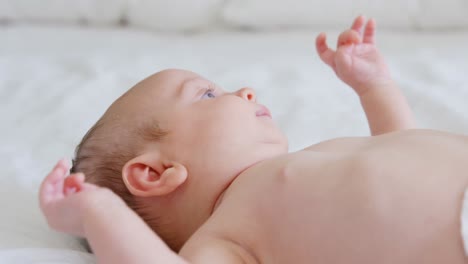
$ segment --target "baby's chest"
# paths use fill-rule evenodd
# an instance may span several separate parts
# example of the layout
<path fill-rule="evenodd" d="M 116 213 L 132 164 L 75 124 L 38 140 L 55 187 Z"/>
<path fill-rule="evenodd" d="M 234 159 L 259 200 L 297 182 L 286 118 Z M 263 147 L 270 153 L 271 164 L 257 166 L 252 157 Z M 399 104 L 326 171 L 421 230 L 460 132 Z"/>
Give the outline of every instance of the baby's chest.
<path fill-rule="evenodd" d="M 266 217 L 270 217 L 270 214 L 282 213 L 286 210 L 294 210 L 296 206 L 301 206 L 305 203 L 322 203 L 324 199 L 328 199 L 341 189 L 350 186 L 342 186 L 348 182 L 353 182 L 348 176 L 352 157 L 351 153 L 328 153 L 308 151 L 300 151 L 302 152 L 291 153 L 268 161 L 249 169 L 236 179 L 225 194 L 225 204 L 230 206 L 231 210 L 237 211 L 237 208 L 241 208 L 249 213 L 256 214 L 266 214 Z"/>
<path fill-rule="evenodd" d="M 241 236 L 250 241 L 257 241 L 262 240 L 261 245 L 270 245 L 272 238 L 276 241 L 290 241 L 305 237 L 313 232 L 317 232 L 320 225 L 328 223 L 329 216 L 340 202 L 336 198 L 342 199 L 351 199 L 338 194 L 344 192 L 340 189 L 346 189 L 346 183 L 341 180 L 343 173 L 346 169 L 343 154 L 318 153 L 314 152 L 300 152 L 286 155 L 252 168 L 236 180 L 226 193 L 219 211 L 221 216 L 219 223 L 227 224 L 231 230 L 232 235 Z M 328 218 L 317 217 L 317 213 Z"/>
<path fill-rule="evenodd" d="M 224 228 L 234 240 L 243 242 L 265 263 L 283 263 L 294 259 L 325 260 L 330 263 L 337 263 L 333 249 L 340 248 L 351 250 L 341 253 L 349 259 L 359 259 L 366 257 L 352 250 L 357 244 L 389 256 L 392 248 L 402 237 L 412 233 L 411 239 L 406 239 L 402 248 L 421 247 L 422 243 L 435 243 L 439 241 L 452 242 L 452 238 L 436 232 L 429 232 L 420 225 L 430 218 L 432 226 L 438 226 L 437 230 L 443 230 L 456 225 L 451 224 L 458 211 L 454 209 L 459 195 L 458 185 L 454 184 L 451 190 L 442 192 L 436 188 L 442 184 L 412 185 L 415 175 L 424 175 L 426 181 L 433 178 L 435 183 L 440 179 L 432 175 L 422 163 L 414 162 L 406 166 L 400 166 L 404 160 L 390 162 L 386 157 L 383 170 L 380 166 L 369 166 L 368 160 L 375 161 L 376 154 L 371 159 L 352 154 L 315 153 L 311 152 L 285 156 L 253 168 L 233 183 L 232 188 L 226 195 L 223 214 Z M 387 243 L 377 247 L 374 241 L 380 237 L 385 237 Z M 448 183 L 454 175 L 445 175 L 445 188 L 449 187 Z M 427 236 L 437 238 L 432 241 Z M 427 205 L 426 201 L 430 201 L 431 206 Z"/>

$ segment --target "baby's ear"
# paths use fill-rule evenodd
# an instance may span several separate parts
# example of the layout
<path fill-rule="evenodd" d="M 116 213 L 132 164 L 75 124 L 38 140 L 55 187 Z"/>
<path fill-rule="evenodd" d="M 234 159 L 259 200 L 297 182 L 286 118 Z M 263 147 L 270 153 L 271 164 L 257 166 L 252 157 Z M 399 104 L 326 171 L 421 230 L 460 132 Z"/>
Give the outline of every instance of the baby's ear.
<path fill-rule="evenodd" d="M 171 193 L 184 183 L 187 178 L 187 170 L 182 164 L 175 162 L 162 162 L 158 153 L 145 153 L 127 162 L 122 169 L 122 178 L 127 188 L 133 195 L 142 197 L 163 196 Z"/>

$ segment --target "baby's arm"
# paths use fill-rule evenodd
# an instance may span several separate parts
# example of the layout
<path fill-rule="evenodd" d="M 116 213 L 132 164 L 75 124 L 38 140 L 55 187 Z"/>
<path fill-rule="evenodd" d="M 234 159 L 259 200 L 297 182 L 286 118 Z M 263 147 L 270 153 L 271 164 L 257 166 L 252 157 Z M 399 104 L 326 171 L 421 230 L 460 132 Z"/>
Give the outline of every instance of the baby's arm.
<path fill-rule="evenodd" d="M 142 219 L 121 201 L 116 201 L 115 197 L 110 197 L 116 195 L 110 195 L 108 199 L 103 199 L 98 206 L 91 206 L 87 211 L 84 217 L 83 223 L 85 235 L 90 245 L 97 257 L 98 263 L 188 263 L 168 248 L 164 242 L 152 231 Z"/>
<path fill-rule="evenodd" d="M 108 189 L 84 182 L 84 175 L 80 173 L 72 174 L 66 178 L 68 166 L 63 159 L 54 168 L 44 180 L 39 193 L 40 207 L 47 220 L 49 226 L 58 231 L 68 233 L 73 235 L 87 238 L 99 263 L 185 263 L 182 258 L 173 253 L 149 227 L 124 203 L 122 199 Z"/>
<path fill-rule="evenodd" d="M 340 79 L 353 88 L 358 95 L 367 117 L 372 135 L 377 135 L 397 130 L 415 128 L 415 123 L 412 112 L 404 96 L 391 77 L 387 66 L 383 58 L 375 46 L 375 21 L 371 18 L 364 27 L 365 18 L 361 16 L 354 21 L 351 29 L 344 31 L 339 37 L 336 51 L 331 50 L 326 43 L 326 35 L 323 33 L 318 36 L 316 43 L 317 51 L 323 61 L 331 67 Z"/>
<path fill-rule="evenodd" d="M 361 104 L 365 112 L 372 135 L 377 135 L 399 130 L 410 129 L 416 127 L 412 111 L 404 96 L 393 81 L 388 82 L 390 83 L 382 84 L 374 89 L 371 89 L 366 93 L 360 96 Z"/>
<path fill-rule="evenodd" d="M 170 249 L 148 226 L 141 218 L 124 203 L 122 199 L 108 189 L 84 182 L 84 175 L 80 173 L 72 174 L 66 177 L 68 166 L 62 159 L 42 182 L 39 193 L 40 207 L 50 227 L 58 231 L 82 237 L 86 237 L 97 258 L 98 263 L 168 263 L 242 263 L 242 256 L 236 253 L 233 246 L 224 246 L 222 241 L 207 243 L 198 243 L 189 250 L 185 260 Z"/>

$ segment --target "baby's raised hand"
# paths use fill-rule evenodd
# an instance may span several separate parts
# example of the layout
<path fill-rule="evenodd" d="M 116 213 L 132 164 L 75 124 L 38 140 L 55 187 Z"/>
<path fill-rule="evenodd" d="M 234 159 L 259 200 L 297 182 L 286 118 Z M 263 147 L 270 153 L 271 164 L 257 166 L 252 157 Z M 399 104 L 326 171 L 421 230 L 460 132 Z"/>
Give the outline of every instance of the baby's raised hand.
<path fill-rule="evenodd" d="M 376 22 L 371 18 L 366 24 L 364 16 L 360 16 L 355 19 L 351 28 L 341 33 L 338 39 L 337 47 L 336 51 L 330 49 L 326 43 L 326 33 L 320 33 L 316 40 L 316 49 L 321 59 L 333 69 L 339 78 L 354 89 L 359 96 L 363 95 L 366 91 L 380 85 L 385 85 L 391 81 L 389 70 L 383 58 L 376 48 L 375 41 Z"/>
<path fill-rule="evenodd" d="M 112 196 L 119 197 L 106 188 L 102 188 L 92 184 L 84 182 L 84 175 L 81 173 L 72 174 L 66 177 L 69 168 L 65 160 L 61 160 L 46 177 L 42 183 L 39 192 L 39 197 L 40 207 L 50 227 L 58 231 L 67 233 L 78 236 L 85 237 L 83 224 L 84 216 L 89 207 L 97 205 Z"/>

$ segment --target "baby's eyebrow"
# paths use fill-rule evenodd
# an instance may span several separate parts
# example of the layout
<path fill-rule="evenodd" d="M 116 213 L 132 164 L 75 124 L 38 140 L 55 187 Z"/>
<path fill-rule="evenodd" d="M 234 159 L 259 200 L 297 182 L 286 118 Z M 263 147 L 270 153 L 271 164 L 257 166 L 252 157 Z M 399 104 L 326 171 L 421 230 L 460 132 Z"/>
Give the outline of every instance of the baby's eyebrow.
<path fill-rule="evenodd" d="M 188 94 L 190 90 L 189 88 L 192 84 L 201 83 L 208 83 L 210 82 L 206 80 L 199 77 L 195 77 L 195 78 L 188 79 L 186 80 L 182 83 L 178 93 L 178 97 L 184 97 Z"/>
<path fill-rule="evenodd" d="M 190 78 L 183 81 L 180 85 L 177 90 L 176 95 L 178 98 L 183 97 L 183 95 L 187 93 L 187 88 L 189 83 L 198 78 L 198 77 L 194 78 Z"/>

